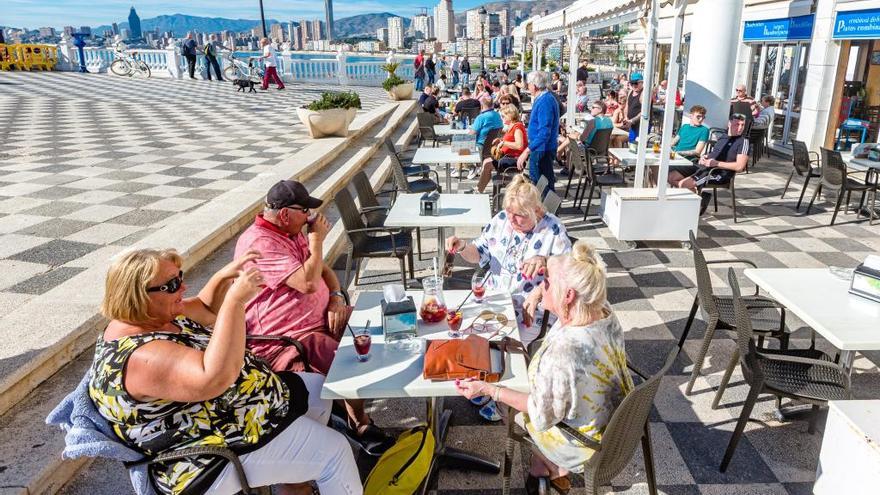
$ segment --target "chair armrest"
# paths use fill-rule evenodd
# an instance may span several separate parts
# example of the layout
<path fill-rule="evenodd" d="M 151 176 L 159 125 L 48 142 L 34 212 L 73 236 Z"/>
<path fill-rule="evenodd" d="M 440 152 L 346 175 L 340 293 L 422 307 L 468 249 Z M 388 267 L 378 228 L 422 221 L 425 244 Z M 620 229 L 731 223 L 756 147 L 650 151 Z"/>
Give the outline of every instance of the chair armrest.
<path fill-rule="evenodd" d="M 602 447 L 600 443 L 591 438 L 587 437 L 572 427 L 563 422 L 561 422 L 554 425 L 557 427 L 563 432 L 582 444 L 587 447 L 599 452 Z"/>
<path fill-rule="evenodd" d="M 360 213 L 364 213 L 376 211 L 386 210 L 386 211 L 390 209 L 389 207 L 383 206 L 371 206 L 369 207 L 363 207 L 359 209 Z"/>
<path fill-rule="evenodd" d="M 812 151 L 808 151 L 808 155 L 810 158 L 810 163 L 816 162 L 820 162 L 821 160 L 820 155 L 818 152 Z M 812 157 L 815 156 L 815 158 Z"/>
<path fill-rule="evenodd" d="M 346 229 L 346 233 L 360 233 L 379 232 L 383 232 L 389 234 L 392 246 L 392 252 L 396 253 L 397 251 L 396 242 L 393 234 L 404 232 L 407 228 L 398 228 L 376 227 L 366 227 L 368 228 L 352 229 L 350 230 Z"/>
<path fill-rule="evenodd" d="M 440 183 L 439 174 L 436 170 L 432 169 L 428 170 L 428 175 L 433 174 L 434 176 L 434 180 L 438 187 L 438 191 L 440 191 Z"/>
<path fill-rule="evenodd" d="M 781 354 L 763 354 L 760 349 L 757 349 L 758 354 L 760 354 L 762 359 L 799 364 L 803 364 L 822 367 L 837 370 L 847 382 L 847 388 L 849 388 L 849 382 L 848 375 L 839 363 L 824 360 Z"/>
<path fill-rule="evenodd" d="M 396 193 L 400 190 L 394 186 L 392 189 L 385 190 L 381 190 L 375 193 L 377 196 L 381 195 L 392 194 Z"/>
<path fill-rule="evenodd" d="M 250 494 L 254 492 L 248 483 L 247 477 L 239 458 L 232 450 L 220 447 L 193 447 L 165 453 L 157 456 L 146 462 L 149 464 L 160 462 L 184 459 L 195 456 L 215 456 L 224 458 L 232 465 L 236 472 L 240 484 L 241 490 L 244 494 Z"/>
<path fill-rule="evenodd" d="M 730 258 L 728 259 L 706 261 L 706 264 L 738 264 L 736 263 L 742 264 L 746 264 L 754 268 L 757 268 L 757 265 L 753 262 L 747 260 L 735 258 Z"/>

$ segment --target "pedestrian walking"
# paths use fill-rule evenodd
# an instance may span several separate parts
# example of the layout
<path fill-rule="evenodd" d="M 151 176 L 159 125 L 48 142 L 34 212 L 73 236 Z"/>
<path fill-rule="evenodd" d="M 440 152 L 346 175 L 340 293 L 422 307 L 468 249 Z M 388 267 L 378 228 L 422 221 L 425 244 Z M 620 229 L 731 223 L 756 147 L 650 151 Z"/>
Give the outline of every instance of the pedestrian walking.
<path fill-rule="evenodd" d="M 414 65 L 415 91 L 421 91 L 424 89 L 426 76 L 425 69 L 425 64 L 424 49 L 420 49 L 413 63 Z"/>
<path fill-rule="evenodd" d="M 460 72 L 461 62 L 459 55 L 456 54 L 451 64 L 452 78 L 452 86 L 455 87 L 459 85 L 461 74 Z"/>
<path fill-rule="evenodd" d="M 285 87 L 277 72 L 278 60 L 277 53 L 275 49 L 271 44 L 268 38 L 262 38 L 261 43 L 263 50 L 262 58 L 264 61 L 265 70 L 262 85 L 262 90 L 268 90 L 270 82 L 274 82 L 277 86 L 277 90 L 283 90 Z"/>
<path fill-rule="evenodd" d="M 426 58 L 425 62 L 425 66 L 428 84 L 432 85 L 435 83 L 436 71 L 436 54 Z"/>
<path fill-rule="evenodd" d="M 204 51 L 208 63 L 207 74 L 208 80 L 212 80 L 211 69 L 215 70 L 216 77 L 218 81 L 223 81 L 220 65 L 219 66 L 217 55 L 219 48 L 217 38 L 217 36 L 212 34 L 209 41 L 205 46 Z"/>
<path fill-rule="evenodd" d="M 186 59 L 188 67 L 188 74 L 191 79 L 195 79 L 194 75 L 197 55 L 197 45 L 193 37 L 192 33 L 188 33 L 186 38 L 181 47 L 182 54 Z"/>
<path fill-rule="evenodd" d="M 461 71 L 463 84 L 465 87 L 469 87 L 469 81 L 471 73 L 471 68 L 468 59 L 469 58 L 465 56 L 461 64 Z"/>

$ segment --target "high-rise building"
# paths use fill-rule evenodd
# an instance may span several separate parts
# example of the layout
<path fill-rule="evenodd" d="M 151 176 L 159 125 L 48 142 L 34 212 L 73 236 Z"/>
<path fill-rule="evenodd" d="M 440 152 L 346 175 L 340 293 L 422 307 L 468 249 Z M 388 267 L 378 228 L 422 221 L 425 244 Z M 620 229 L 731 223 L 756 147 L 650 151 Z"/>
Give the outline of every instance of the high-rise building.
<path fill-rule="evenodd" d="M 325 16 L 326 34 L 326 38 L 329 42 L 333 40 L 333 23 L 334 25 L 332 0 L 324 0 L 325 6 Z"/>
<path fill-rule="evenodd" d="M 119 34 L 119 31 L 118 24 L 114 22 L 111 26 L 113 35 L 115 35 Z"/>
<path fill-rule="evenodd" d="M 413 34 L 416 39 L 427 39 L 435 37 L 433 22 L 433 18 L 425 14 L 420 14 L 413 17 L 412 22 L 412 26 Z"/>
<path fill-rule="evenodd" d="M 402 17 L 390 17 L 387 19 L 388 25 L 388 46 L 392 49 L 400 49 L 404 47 L 404 35 Z"/>
<path fill-rule="evenodd" d="M 120 28 L 119 35 L 122 40 L 127 40 L 131 39 L 131 33 L 129 29 L 125 28 Z"/>
<path fill-rule="evenodd" d="M 270 39 L 274 42 L 280 43 L 284 41 L 284 30 L 282 24 L 275 23 L 270 26 Z"/>
<path fill-rule="evenodd" d="M 128 18 L 130 35 L 131 39 L 138 39 L 142 38 L 142 32 L 140 19 L 133 6 L 132 5 Z M 128 38 L 123 37 L 124 40 Z"/>
<path fill-rule="evenodd" d="M 63 31 L 63 33 L 67 35 L 67 36 L 71 36 L 74 34 L 75 30 L 76 29 L 72 26 L 64 26 Z"/>
<path fill-rule="evenodd" d="M 42 27 L 40 28 L 39 29 L 39 36 L 45 38 L 52 37 L 56 36 L 55 29 L 51 27 Z"/>
<path fill-rule="evenodd" d="M 473 9 L 466 12 L 466 33 L 467 38 L 474 39 L 480 39 L 480 17 L 478 9 Z"/>
<path fill-rule="evenodd" d="M 508 36 L 513 26 L 511 22 L 512 21 L 511 16 L 509 9 L 506 8 L 496 12 L 498 15 L 500 30 L 500 36 Z"/>
<path fill-rule="evenodd" d="M 482 23 L 478 9 L 467 11 L 466 23 L 467 29 L 467 37 L 473 39 L 480 39 L 483 37 L 488 40 L 492 37 L 497 36 L 501 34 L 500 18 L 499 14 L 494 12 L 488 13 L 485 23 Z M 485 33 L 481 36 L 480 31 L 481 27 L 485 29 Z"/>
<path fill-rule="evenodd" d="M 322 40 L 326 39 L 326 26 L 323 21 L 317 19 L 311 20 L 312 26 L 312 40 Z"/>
<path fill-rule="evenodd" d="M 299 22 L 300 32 L 300 46 L 304 49 L 312 38 L 311 33 L 312 26 L 310 22 L 304 19 Z"/>
<path fill-rule="evenodd" d="M 439 4 L 434 9 L 435 36 L 439 42 L 450 42 L 455 41 L 455 24 L 454 13 L 452 4 L 452 0 L 440 0 Z"/>
<path fill-rule="evenodd" d="M 291 50 L 303 50 L 302 35 L 302 27 L 291 23 L 292 27 L 290 31 L 289 36 Z"/>
<path fill-rule="evenodd" d="M 388 43 L 388 37 L 389 31 L 387 27 L 383 28 L 381 28 L 377 29 L 377 33 L 376 36 L 378 40 L 379 41 L 383 43 Z"/>
<path fill-rule="evenodd" d="M 287 39 L 292 45 L 294 38 L 295 40 L 294 33 L 295 25 L 293 21 L 289 21 L 286 25 L 286 33 Z"/>

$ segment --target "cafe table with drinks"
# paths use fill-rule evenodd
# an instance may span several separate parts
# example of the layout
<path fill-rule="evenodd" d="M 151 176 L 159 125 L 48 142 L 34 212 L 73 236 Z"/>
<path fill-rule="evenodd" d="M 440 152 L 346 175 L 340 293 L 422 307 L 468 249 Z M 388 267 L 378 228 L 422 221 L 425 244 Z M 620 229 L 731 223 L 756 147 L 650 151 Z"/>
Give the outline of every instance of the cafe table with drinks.
<path fill-rule="evenodd" d="M 443 397 L 457 396 L 453 371 L 437 373 L 438 367 L 444 370 L 443 349 L 453 349 L 463 369 L 497 380 L 499 386 L 522 392 L 529 390 L 525 357 L 516 351 L 513 341 L 520 341 L 512 299 L 507 292 L 484 292 L 485 275 L 475 275 L 471 290 L 442 290 L 443 278 L 438 275 L 435 262 L 435 276 L 423 279 L 423 291 L 407 291 L 401 286 L 387 285 L 383 291 L 364 291 L 357 295 L 349 323 L 349 331 L 343 336 L 323 386 L 321 397 L 325 399 L 369 399 L 424 398 L 426 406 L 426 419 L 436 443 L 430 472 L 422 486 L 422 493 L 426 492 L 432 477 L 441 466 L 498 474 L 501 463 L 444 444 L 452 412 L 443 408 Z M 483 354 L 471 356 L 475 347 Z"/>

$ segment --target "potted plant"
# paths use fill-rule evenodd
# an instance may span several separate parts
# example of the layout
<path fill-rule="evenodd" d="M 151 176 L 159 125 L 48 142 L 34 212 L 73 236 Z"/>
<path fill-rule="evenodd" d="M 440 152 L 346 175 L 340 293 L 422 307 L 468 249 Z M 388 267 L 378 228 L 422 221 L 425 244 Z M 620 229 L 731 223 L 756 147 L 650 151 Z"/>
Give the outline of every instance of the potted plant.
<path fill-rule="evenodd" d="M 381 68 L 389 74 L 382 84 L 383 89 L 388 93 L 392 100 L 396 101 L 401 100 L 411 99 L 413 94 L 414 86 L 413 82 L 408 82 L 396 75 L 396 71 L 400 64 L 395 62 L 382 65 Z"/>
<path fill-rule="evenodd" d="M 355 117 L 357 112 L 361 107 L 361 102 L 358 94 L 352 91 L 346 92 L 324 92 L 319 100 L 312 101 L 309 105 L 297 108 L 297 114 L 302 123 L 307 127 L 310 137 L 315 138 L 330 136 L 338 136 L 343 137 L 347 136 L 349 126 Z"/>

